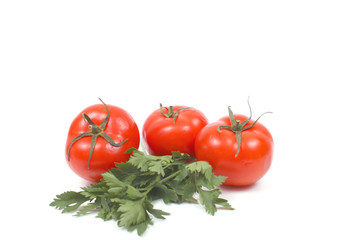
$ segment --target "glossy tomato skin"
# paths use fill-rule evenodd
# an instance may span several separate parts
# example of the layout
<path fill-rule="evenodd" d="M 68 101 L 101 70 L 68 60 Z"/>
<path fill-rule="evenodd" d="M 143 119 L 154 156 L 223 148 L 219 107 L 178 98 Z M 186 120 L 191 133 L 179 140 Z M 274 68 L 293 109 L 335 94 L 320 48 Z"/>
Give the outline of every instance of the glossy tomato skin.
<path fill-rule="evenodd" d="M 128 112 L 121 108 L 107 104 L 109 111 L 109 119 L 104 131 L 113 139 L 116 144 L 126 139 L 129 139 L 119 147 L 114 147 L 103 138 L 98 136 L 96 143 L 90 162 L 90 165 L 88 169 L 88 162 L 91 140 L 91 136 L 82 138 L 73 144 L 70 151 L 68 164 L 75 173 L 81 177 L 91 182 L 98 182 L 101 178 L 103 173 L 114 167 L 116 162 L 124 162 L 129 159 L 130 155 L 125 153 L 125 151 L 132 147 L 137 148 L 139 147 L 140 139 L 140 134 L 137 126 L 134 120 Z M 82 112 L 89 116 L 94 123 L 98 125 L 106 118 L 107 114 L 105 107 L 101 103 L 85 108 L 73 121 L 69 130 L 66 145 L 66 160 L 67 158 L 68 148 L 72 140 L 79 135 L 90 130 L 88 127 L 88 123 L 82 116 Z"/>
<path fill-rule="evenodd" d="M 194 144 L 196 136 L 203 127 L 207 125 L 208 121 L 204 114 L 198 110 L 193 108 L 188 108 L 180 111 L 175 121 L 174 118 L 168 118 L 161 114 L 160 109 L 158 109 L 149 115 L 144 124 L 142 133 L 145 147 L 149 154 L 158 156 L 167 155 L 171 155 L 171 151 L 179 151 L 182 153 L 186 153 L 193 157 L 195 156 L 194 151 Z M 174 112 L 182 108 L 186 108 L 186 106 L 173 106 L 173 110 Z M 167 114 L 168 110 L 164 108 L 162 113 Z"/>
<path fill-rule="evenodd" d="M 272 136 L 265 126 L 258 122 L 251 128 L 243 131 L 242 130 L 241 137 L 242 138 L 239 155 L 235 157 L 237 150 L 237 145 L 235 133 L 228 129 L 221 129 L 221 133 L 217 131 L 219 126 L 231 126 L 230 120 L 228 116 L 226 116 L 218 120 L 217 122 L 209 124 L 200 132 L 195 141 L 195 151 L 197 159 L 200 160 L 208 161 L 213 168 L 214 174 L 228 177 L 224 183 L 225 185 L 240 186 L 245 186 L 253 184 L 263 177 L 270 168 L 273 156 L 273 151 L 274 145 Z M 241 115 L 234 115 L 235 120 L 245 121 L 248 117 Z M 246 126 L 252 125 L 254 121 L 252 119 Z"/>

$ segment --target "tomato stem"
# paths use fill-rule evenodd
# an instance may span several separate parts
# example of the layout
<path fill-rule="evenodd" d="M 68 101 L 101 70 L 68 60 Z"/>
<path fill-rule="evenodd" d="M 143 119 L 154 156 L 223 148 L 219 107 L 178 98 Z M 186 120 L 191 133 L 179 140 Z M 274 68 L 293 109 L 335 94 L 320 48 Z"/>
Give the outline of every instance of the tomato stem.
<path fill-rule="evenodd" d="M 174 112 L 173 107 L 173 106 L 166 107 L 163 107 L 161 103 L 160 104 L 160 110 L 161 114 L 167 118 L 174 118 L 174 122 L 175 122 L 177 118 L 180 111 L 185 109 L 189 109 L 190 107 L 179 108 L 179 109 Z M 167 114 L 163 112 L 163 110 L 165 108 L 166 110 L 167 108 L 168 112 Z"/>
<path fill-rule="evenodd" d="M 89 154 L 88 163 L 88 169 L 90 166 L 90 164 L 93 153 L 96 143 L 97 138 L 100 136 L 113 146 L 116 147 L 120 147 L 123 143 L 127 141 L 129 139 L 126 139 L 123 141 L 119 143 L 115 143 L 111 137 L 106 133 L 104 131 L 109 119 L 109 110 L 106 104 L 99 98 L 99 99 L 105 107 L 106 109 L 107 115 L 105 119 L 98 125 L 93 122 L 87 114 L 83 113 L 82 114 L 84 120 L 88 122 L 90 131 L 85 132 L 79 135 L 72 140 L 69 146 L 67 154 L 67 161 L 69 161 L 69 157 L 71 148 L 74 143 L 84 137 L 88 137 L 91 136 L 91 141 Z"/>
<path fill-rule="evenodd" d="M 248 119 L 242 122 L 238 121 L 240 120 L 235 120 L 234 115 L 229 105 L 228 108 L 228 109 L 231 126 L 219 126 L 217 129 L 218 132 L 221 132 L 221 129 L 226 129 L 230 130 L 235 133 L 237 145 L 237 151 L 235 155 L 236 158 L 239 155 L 241 143 L 241 132 L 249 129 L 253 127 L 264 114 L 269 113 L 273 113 L 271 112 L 266 112 L 262 114 L 256 119 L 252 125 L 248 126 L 245 125 L 248 124 L 252 117 L 252 110 L 249 101 L 249 96 L 247 101 L 250 111 L 250 115 Z"/>

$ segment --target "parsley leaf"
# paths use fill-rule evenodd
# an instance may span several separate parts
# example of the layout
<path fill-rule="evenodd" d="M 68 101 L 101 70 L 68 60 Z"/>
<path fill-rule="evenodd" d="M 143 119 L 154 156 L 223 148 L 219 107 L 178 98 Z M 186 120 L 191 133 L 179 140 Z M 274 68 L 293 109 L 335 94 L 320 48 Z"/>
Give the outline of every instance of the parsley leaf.
<path fill-rule="evenodd" d="M 154 209 L 152 203 L 150 201 L 146 200 L 144 203 L 145 207 L 150 214 L 159 219 L 165 219 L 164 215 L 169 215 L 171 214 L 158 209 Z"/>
<path fill-rule="evenodd" d="M 198 188 L 198 192 L 200 197 L 200 203 L 205 206 L 206 210 L 206 212 L 212 215 L 214 215 L 217 210 L 216 205 L 221 205 L 225 208 L 228 209 L 232 209 L 225 199 L 218 198 L 221 193 L 219 189 L 215 189 L 208 191 L 201 188 Z"/>
<path fill-rule="evenodd" d="M 75 215 L 76 216 L 80 216 L 88 214 L 92 212 L 98 208 L 100 207 L 100 203 L 98 202 L 91 202 L 93 203 L 88 203 L 88 204 L 84 206 L 79 210 L 77 212 Z"/>
<path fill-rule="evenodd" d="M 84 196 L 79 192 L 67 191 L 69 192 L 66 192 L 56 196 L 57 198 L 49 205 L 55 207 L 60 210 L 64 210 L 61 212 L 65 213 L 66 212 L 71 212 L 75 211 L 85 202 L 89 200 L 90 199 Z"/>
<path fill-rule="evenodd" d="M 212 168 L 210 164 L 208 162 L 204 161 L 197 161 L 187 165 L 186 168 L 192 173 L 200 173 L 204 175 L 208 181 L 211 179 L 212 175 Z"/>
<path fill-rule="evenodd" d="M 126 152 L 132 154 L 128 162 L 121 163 L 117 163 L 116 167 L 103 174 L 100 182 L 81 188 L 83 190 L 79 192 L 68 191 L 56 196 L 56 197 L 50 205 L 65 213 L 74 211 L 76 216 L 80 216 L 99 211 L 97 217 L 105 221 L 112 220 L 117 221 L 119 227 L 125 228 L 129 231 L 137 231 L 138 235 L 142 235 L 147 230 L 148 226 L 153 224 L 152 218 L 164 219 L 169 213 L 154 208 L 152 201 L 158 199 L 162 199 L 166 204 L 171 203 L 191 202 L 198 203 L 194 195 L 199 194 L 200 204 L 204 206 L 207 213 L 214 215 L 217 210 L 217 205 L 224 209 L 233 209 L 226 199 L 220 198 L 221 193 L 218 187 L 227 178 L 222 176 L 217 176 L 213 174 L 211 165 L 207 162 L 201 161 L 190 161 L 193 159 L 189 155 L 178 152 L 173 152 L 171 156 L 156 156 L 146 155 L 142 152 L 135 149 L 131 149 Z"/>
<path fill-rule="evenodd" d="M 118 209 L 119 212 L 121 212 L 119 220 L 119 226 L 122 226 L 129 227 L 133 225 L 139 224 L 147 220 L 148 217 L 145 209 L 143 203 L 143 199 L 136 201 L 126 200 L 121 203 L 119 208 Z"/>

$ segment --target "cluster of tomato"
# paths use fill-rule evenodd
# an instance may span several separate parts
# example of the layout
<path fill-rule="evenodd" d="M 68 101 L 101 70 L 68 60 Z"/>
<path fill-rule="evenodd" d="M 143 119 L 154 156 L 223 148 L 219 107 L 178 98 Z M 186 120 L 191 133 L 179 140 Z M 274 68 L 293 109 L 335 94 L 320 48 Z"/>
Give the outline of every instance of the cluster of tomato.
<path fill-rule="evenodd" d="M 228 177 L 224 184 L 228 185 L 239 186 L 251 185 L 260 179 L 268 170 L 272 162 L 273 150 L 273 139 L 266 127 L 246 116 L 233 114 L 229 106 L 229 115 L 223 117 L 213 123 L 209 123 L 204 114 L 197 109 L 184 106 L 176 106 L 164 107 L 161 104 L 160 108 L 151 113 L 144 123 L 142 131 L 143 143 L 148 153 L 155 156 L 171 155 L 172 151 L 178 151 L 186 153 L 200 161 L 208 161 L 211 165 L 215 174 Z M 140 143 L 140 134 L 136 123 L 129 113 L 123 109 L 112 105 L 107 105 L 103 103 L 87 107 L 73 121 L 69 130 L 66 147 L 66 159 L 72 170 L 81 177 L 94 183 L 101 179 L 101 174 L 114 167 L 114 163 L 127 161 L 131 155 L 125 152 L 131 148 L 138 148 Z"/>

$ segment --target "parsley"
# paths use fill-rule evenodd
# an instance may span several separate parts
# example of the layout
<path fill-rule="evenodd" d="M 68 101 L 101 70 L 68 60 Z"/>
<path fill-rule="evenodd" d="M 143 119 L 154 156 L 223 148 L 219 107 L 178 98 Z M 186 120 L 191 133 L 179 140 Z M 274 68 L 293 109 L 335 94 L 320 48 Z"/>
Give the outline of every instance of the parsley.
<path fill-rule="evenodd" d="M 160 219 L 164 219 L 169 213 L 154 208 L 152 201 L 157 199 L 161 199 L 166 203 L 198 202 L 194 197 L 198 192 L 200 204 L 204 206 L 207 213 L 214 215 L 217 210 L 216 205 L 221 206 L 225 209 L 233 209 L 225 199 L 219 198 L 221 193 L 218 187 L 227 177 L 213 175 L 211 167 L 208 162 L 200 161 L 188 162 L 184 161 L 191 158 L 188 154 L 182 154 L 179 152 L 173 152 L 171 156 L 156 156 L 146 155 L 136 149 L 131 149 L 126 153 L 133 153 L 127 163 L 117 163 L 116 167 L 103 174 L 100 182 L 85 187 L 79 192 L 68 191 L 56 196 L 54 200 L 50 205 L 60 210 L 64 213 L 71 212 L 75 212 L 77 217 L 93 212 L 98 212 L 97 217 L 106 221 L 111 220 L 117 221 L 119 227 L 123 227 L 130 231 L 137 230 L 138 235 L 142 235 L 146 230 L 148 226 L 153 224 L 152 217 Z"/>

